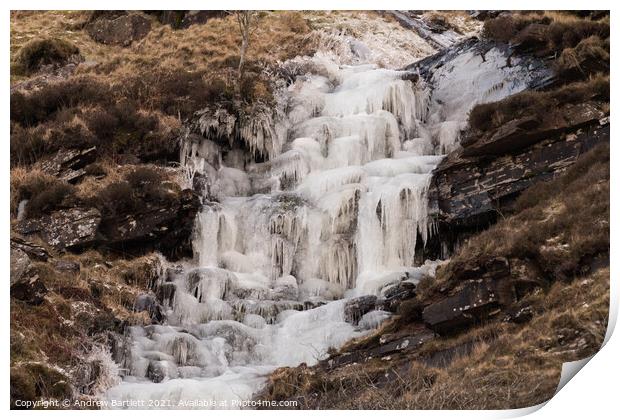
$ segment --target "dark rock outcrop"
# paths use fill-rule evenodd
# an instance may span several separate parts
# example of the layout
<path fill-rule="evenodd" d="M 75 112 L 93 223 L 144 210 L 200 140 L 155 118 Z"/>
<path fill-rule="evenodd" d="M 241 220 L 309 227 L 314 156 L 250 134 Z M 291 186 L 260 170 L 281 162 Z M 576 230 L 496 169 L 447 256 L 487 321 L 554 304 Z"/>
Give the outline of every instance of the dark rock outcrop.
<path fill-rule="evenodd" d="M 92 39 L 99 43 L 115 45 L 128 46 L 133 42 L 143 38 L 151 31 L 151 21 L 146 17 L 136 13 L 131 14 L 111 15 L 103 15 L 99 16 L 86 25 L 86 30 Z"/>
<path fill-rule="evenodd" d="M 22 277 L 10 286 L 10 296 L 16 299 L 27 303 L 31 305 L 39 305 L 43 302 L 48 290 L 43 282 L 38 275 L 34 274 L 35 275 Z"/>
<path fill-rule="evenodd" d="M 535 263 L 519 259 L 509 259 L 502 257 L 495 257 L 480 263 L 470 260 L 463 264 L 457 263 L 451 268 L 450 276 L 451 280 L 439 290 L 442 296 L 438 299 L 430 299 L 431 303 L 426 305 L 422 314 L 424 322 L 434 331 L 440 334 L 453 333 L 478 322 L 503 314 L 506 320 L 517 322 L 527 322 L 528 318 L 527 310 L 523 313 L 520 300 L 537 288 L 544 288 L 548 286 L 547 281 Z"/>
<path fill-rule="evenodd" d="M 523 120 L 509 122 L 492 134 L 465 144 L 464 148 L 449 155 L 434 171 L 429 192 L 429 204 L 430 214 L 436 221 L 439 234 L 435 237 L 441 237 L 449 243 L 447 247 L 450 252 L 466 237 L 487 227 L 496 221 L 499 215 L 509 209 L 519 193 L 538 182 L 551 179 L 561 173 L 574 163 L 580 155 L 600 143 L 609 141 L 609 122 L 601 113 L 595 105 L 586 103 L 567 108 L 562 118 L 545 118 L 538 128 L 526 130 L 519 124 L 526 124 Z M 432 238 L 427 247 L 428 256 L 434 252 L 438 255 L 445 251 L 440 244 L 433 244 Z"/>
<path fill-rule="evenodd" d="M 400 354 L 414 351 L 427 342 L 433 340 L 436 336 L 435 332 L 425 329 L 423 329 L 412 334 L 394 337 L 395 338 L 386 337 L 378 344 L 365 349 L 341 353 L 325 361 L 321 362 L 320 366 L 330 369 L 335 369 L 353 363 L 358 363 L 375 358 L 380 358 L 395 354 Z"/>
<path fill-rule="evenodd" d="M 183 256 L 191 256 L 192 250 L 190 240 L 195 216 L 200 207 L 199 197 L 190 190 L 184 190 L 168 200 L 145 201 L 143 207 L 129 213 L 109 214 L 102 214 L 98 209 L 77 207 L 59 210 L 35 219 L 25 219 L 16 224 L 16 231 L 23 235 L 39 235 L 43 241 L 59 250 L 81 251 L 93 247 L 102 247 L 136 255 L 156 249 L 173 259 Z M 26 253 L 40 254 L 39 259 L 45 258 L 46 251 L 40 247 L 28 245 L 24 241 L 15 243 L 14 247 L 22 248 Z"/>
<path fill-rule="evenodd" d="M 200 207 L 200 201 L 197 195 L 191 190 L 183 190 L 175 200 L 164 202 L 146 202 L 143 208 L 135 212 L 113 216 L 105 217 L 99 228 L 100 240 L 106 247 L 115 249 L 125 252 L 140 251 L 134 253 L 157 249 L 170 258 L 177 258 L 183 256 L 191 256 L 191 245 L 190 240 L 195 216 Z"/>
<path fill-rule="evenodd" d="M 426 307 L 423 312 L 423 317 L 425 321 L 433 330 L 441 333 L 447 331 L 454 331 L 458 328 L 499 312 L 500 308 L 499 297 L 496 289 L 497 285 L 491 280 L 479 280 L 477 281 L 471 281 L 462 289 L 454 295 Z"/>
<path fill-rule="evenodd" d="M 78 149 L 62 150 L 58 151 L 53 157 L 40 161 L 39 165 L 44 172 L 71 183 L 77 183 L 86 173 L 85 167 L 96 160 L 97 154 L 96 146 L 82 150 Z"/>
<path fill-rule="evenodd" d="M 418 73 L 423 80 L 431 81 L 434 72 L 464 54 L 471 53 L 484 57 L 491 49 L 496 48 L 501 51 L 506 58 L 506 66 L 512 66 L 510 57 L 516 54 L 514 48 L 509 45 L 486 40 L 481 40 L 475 37 L 471 37 L 459 42 L 453 45 L 449 48 L 445 48 L 433 55 L 425 58 L 405 67 L 403 70 L 411 72 Z M 526 54 L 519 54 L 519 64 L 523 69 L 527 69 L 528 78 L 530 78 L 529 89 L 541 89 L 551 85 L 557 81 L 554 73 L 549 67 L 550 63 L 540 58 Z"/>
<path fill-rule="evenodd" d="M 377 296 L 373 295 L 367 295 L 351 299 L 346 302 L 344 310 L 345 320 L 350 323 L 357 324 L 363 315 L 375 309 L 377 301 Z"/>

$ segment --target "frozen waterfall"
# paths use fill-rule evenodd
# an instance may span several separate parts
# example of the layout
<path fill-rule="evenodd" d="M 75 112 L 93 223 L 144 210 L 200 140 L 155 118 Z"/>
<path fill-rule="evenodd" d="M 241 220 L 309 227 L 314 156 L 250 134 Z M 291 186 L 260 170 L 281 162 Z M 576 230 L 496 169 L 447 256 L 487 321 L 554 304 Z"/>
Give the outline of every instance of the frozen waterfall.
<path fill-rule="evenodd" d="M 429 81 L 416 81 L 408 72 L 377 68 L 374 64 L 340 65 L 320 55 L 312 58 L 316 74 L 301 75 L 282 93 L 287 111 L 274 134 L 286 131 L 265 162 L 247 164 L 240 149 L 223 151 L 209 138 L 184 145 L 182 158 L 190 177 L 199 172 L 208 179 L 210 195 L 197 219 L 194 242 L 195 260 L 168 269 L 160 281 L 166 290 L 167 324 L 131 328 L 126 342 L 123 383 L 107 391 L 105 399 L 118 401 L 134 399 L 166 401 L 165 406 L 184 406 L 184 401 L 213 401 L 213 408 L 233 408 L 234 401 L 250 399 L 265 381 L 266 375 L 277 367 L 316 363 L 352 338 L 365 334 L 390 315 L 382 311 L 368 314 L 356 326 L 345 321 L 344 308 L 347 298 L 377 293 L 406 277 L 410 282 L 435 270 L 433 261 L 415 268 L 416 242 L 428 240 L 429 226 L 426 197 L 432 170 L 448 152 L 458 147 L 459 135 L 466 126 L 468 112 L 475 103 L 496 100 L 527 87 L 527 73 L 517 65 L 507 68 L 501 51 L 491 50 L 483 57 L 473 52 L 462 54 L 442 66 Z M 210 131 L 231 131 L 224 121 L 209 120 Z M 266 141 L 263 136 L 252 144 Z"/>

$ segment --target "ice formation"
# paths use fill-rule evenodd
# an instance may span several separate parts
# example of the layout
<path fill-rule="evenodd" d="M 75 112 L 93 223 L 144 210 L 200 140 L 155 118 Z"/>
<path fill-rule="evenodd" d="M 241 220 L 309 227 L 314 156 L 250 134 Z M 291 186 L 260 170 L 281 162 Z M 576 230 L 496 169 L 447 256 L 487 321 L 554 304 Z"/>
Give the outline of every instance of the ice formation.
<path fill-rule="evenodd" d="M 104 397 L 110 400 L 137 399 L 228 401 L 250 399 L 265 381 L 265 375 L 277 367 L 316 363 L 350 339 L 364 334 L 391 316 L 385 311 L 368 312 L 355 327 L 344 319 L 346 299 L 364 294 L 378 294 L 401 281 L 413 282 L 434 272 L 435 262 L 416 267 L 415 248 L 429 237 L 427 194 L 432 170 L 446 154 L 458 147 L 459 135 L 466 126 L 468 112 L 475 103 L 499 99 L 525 87 L 526 81 L 518 67 L 506 68 L 502 52 L 492 49 L 484 59 L 472 53 L 461 54 L 440 68 L 428 83 L 408 76 L 407 72 L 379 68 L 373 64 L 342 65 L 321 54 L 305 59 L 316 72 L 299 76 L 285 91 L 288 113 L 277 123 L 266 118 L 244 122 L 241 135 L 250 140 L 250 154 L 262 150 L 270 159 L 260 163 L 249 162 L 238 149 L 224 155 L 211 137 L 234 136 L 234 117 L 221 112 L 199 121 L 205 138 L 185 143 L 182 160 L 190 178 L 201 173 L 209 182 L 209 194 L 197 219 L 194 243 L 195 260 L 186 262 L 182 270 L 171 270 L 161 281 L 166 290 L 167 324 L 131 328 L 126 345 L 123 383 L 108 390 Z"/>

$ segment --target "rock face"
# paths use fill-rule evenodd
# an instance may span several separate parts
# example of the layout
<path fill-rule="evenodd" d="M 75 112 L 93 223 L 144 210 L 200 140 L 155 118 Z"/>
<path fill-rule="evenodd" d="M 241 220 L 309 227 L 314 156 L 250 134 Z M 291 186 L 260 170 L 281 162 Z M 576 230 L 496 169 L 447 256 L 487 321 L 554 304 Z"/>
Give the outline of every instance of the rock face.
<path fill-rule="evenodd" d="M 91 245 L 96 241 L 98 228 L 101 221 L 101 214 L 97 209 L 91 208 L 73 208 L 69 209 L 56 211 L 49 215 L 45 215 L 37 219 L 28 219 L 21 222 L 17 228 L 20 233 L 25 234 L 30 234 L 39 233 L 44 241 L 54 247 L 60 250 L 69 249 L 79 249 Z"/>
<path fill-rule="evenodd" d="M 110 249 L 118 249 L 124 252 L 135 251 L 134 255 L 157 249 L 172 259 L 184 256 L 191 256 L 191 244 L 189 240 L 193 229 L 194 218 L 200 207 L 198 196 L 190 190 L 185 190 L 172 200 L 157 202 L 145 202 L 143 208 L 133 212 L 122 214 L 102 215 L 98 209 L 78 207 L 60 210 L 36 219 L 26 219 L 19 222 L 15 229 L 22 235 L 38 235 L 48 244 L 59 250 L 80 251 L 90 247 L 103 246 Z M 46 259 L 46 251 L 42 248 L 24 241 L 16 239 L 12 247 L 21 249 L 28 254 L 33 254 L 38 259 Z"/>
<path fill-rule="evenodd" d="M 508 209 L 520 192 L 537 182 L 553 178 L 574 163 L 580 155 L 600 143 L 609 141 L 609 122 L 593 104 L 585 103 L 561 109 L 562 117 L 557 117 L 558 112 L 549 112 L 555 116 L 547 117 L 535 128 L 525 130 L 528 123 L 524 119 L 512 121 L 487 136 L 465 143 L 463 149 L 453 152 L 434 171 L 429 191 L 429 204 L 430 214 L 437 223 L 440 237 L 448 239 L 451 249 L 470 234 L 485 228 L 496 220 L 498 215 Z M 438 255 L 446 252 L 445 246 L 434 244 L 432 238 L 427 250 Z"/>
<path fill-rule="evenodd" d="M 41 169 L 49 174 L 71 183 L 79 181 L 86 173 L 85 167 L 96 160 L 97 154 L 96 147 L 91 148 L 82 150 L 76 149 L 58 151 L 53 157 L 44 160 L 40 162 Z"/>
<path fill-rule="evenodd" d="M 116 17 L 113 15 L 104 15 L 97 18 L 86 26 L 86 30 L 92 39 L 100 43 L 125 46 L 129 46 L 133 42 L 144 38 L 149 32 L 151 28 L 151 23 L 148 18 L 138 14 L 133 13 Z"/>
<path fill-rule="evenodd" d="M 101 236 L 100 240 L 109 247 L 127 251 L 133 248 L 137 248 L 141 250 L 158 249 L 168 257 L 175 258 L 182 256 L 191 256 L 191 244 L 189 240 L 193 229 L 194 218 L 200 207 L 199 197 L 192 190 L 183 190 L 178 199 L 172 202 L 158 203 L 146 202 L 144 208 L 134 213 L 110 217 L 103 220 L 99 229 Z"/>
<path fill-rule="evenodd" d="M 489 280 L 481 280 L 479 281 L 471 281 L 461 290 L 454 295 L 434 304 L 427 306 L 423 312 L 423 317 L 425 321 L 434 330 L 438 332 L 449 331 L 453 331 L 457 328 L 474 322 L 479 318 L 487 317 L 499 310 L 499 304 L 498 295 L 496 292 L 496 283 Z"/>

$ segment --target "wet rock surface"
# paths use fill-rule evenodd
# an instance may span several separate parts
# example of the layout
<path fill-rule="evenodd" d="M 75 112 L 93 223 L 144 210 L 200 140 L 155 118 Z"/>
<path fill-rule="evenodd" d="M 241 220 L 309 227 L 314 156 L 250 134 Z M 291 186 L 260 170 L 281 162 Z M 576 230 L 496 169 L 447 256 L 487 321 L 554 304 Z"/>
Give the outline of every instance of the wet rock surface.
<path fill-rule="evenodd" d="M 349 300 L 346 304 L 344 309 L 345 319 L 348 322 L 355 324 L 357 324 L 363 315 L 375 309 L 377 301 L 377 296 L 373 295 L 367 295 Z"/>

